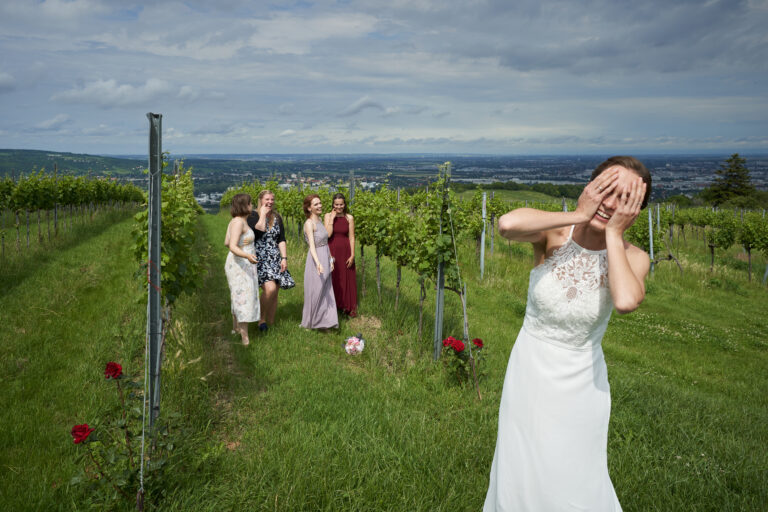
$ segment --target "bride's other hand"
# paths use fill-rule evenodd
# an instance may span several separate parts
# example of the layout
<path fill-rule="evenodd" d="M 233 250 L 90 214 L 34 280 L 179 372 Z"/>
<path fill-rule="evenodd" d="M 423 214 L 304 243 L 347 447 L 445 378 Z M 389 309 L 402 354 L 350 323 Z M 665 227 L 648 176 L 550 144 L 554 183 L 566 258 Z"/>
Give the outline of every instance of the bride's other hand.
<path fill-rule="evenodd" d="M 575 211 L 581 215 L 586 223 L 591 220 L 597 211 L 600 205 L 607 196 L 613 192 L 617 184 L 617 180 L 619 175 L 619 167 L 616 166 L 602 173 L 592 181 L 586 185 L 578 200 L 577 206 Z"/>
<path fill-rule="evenodd" d="M 624 190 L 616 200 L 617 204 L 616 208 L 606 226 L 606 230 L 613 230 L 623 235 L 624 232 L 632 226 L 641 211 L 641 206 L 645 195 L 646 185 L 641 177 L 636 177 L 633 180 L 629 190 Z"/>

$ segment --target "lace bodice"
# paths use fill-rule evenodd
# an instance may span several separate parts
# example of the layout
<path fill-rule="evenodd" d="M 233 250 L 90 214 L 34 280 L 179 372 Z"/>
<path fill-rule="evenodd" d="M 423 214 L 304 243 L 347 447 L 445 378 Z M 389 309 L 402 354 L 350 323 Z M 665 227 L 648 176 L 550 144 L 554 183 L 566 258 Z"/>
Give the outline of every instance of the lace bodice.
<path fill-rule="evenodd" d="M 595 251 L 582 248 L 572 239 L 573 227 L 564 245 L 559 248 L 546 260 L 531 271 L 524 326 L 531 335 L 544 341 L 576 350 L 587 350 L 600 343 L 610 318 L 613 306 L 608 287 L 607 255 L 605 250 Z"/>

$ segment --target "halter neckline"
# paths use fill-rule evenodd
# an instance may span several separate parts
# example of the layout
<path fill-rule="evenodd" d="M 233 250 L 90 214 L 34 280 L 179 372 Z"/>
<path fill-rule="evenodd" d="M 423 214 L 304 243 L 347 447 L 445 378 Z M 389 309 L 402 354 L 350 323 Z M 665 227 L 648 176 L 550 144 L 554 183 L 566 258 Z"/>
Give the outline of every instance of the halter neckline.
<path fill-rule="evenodd" d="M 573 233 L 575 228 L 575 224 L 572 226 L 566 243 L 571 242 L 583 251 L 590 253 L 597 254 L 606 253 L 607 249 L 594 250 L 588 249 L 582 246 L 577 242 L 573 239 Z"/>

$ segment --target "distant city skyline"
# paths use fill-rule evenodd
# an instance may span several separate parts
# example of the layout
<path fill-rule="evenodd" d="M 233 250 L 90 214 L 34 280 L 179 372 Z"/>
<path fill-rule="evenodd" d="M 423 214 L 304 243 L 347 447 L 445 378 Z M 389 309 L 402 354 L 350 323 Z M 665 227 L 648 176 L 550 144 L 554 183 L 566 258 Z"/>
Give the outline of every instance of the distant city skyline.
<path fill-rule="evenodd" d="M 143 155 L 147 150 L 148 112 L 163 113 L 163 148 L 175 154 L 231 154 L 640 155 L 768 155 L 768 6 L 768 0 L 606 2 L 455 0 L 275 0 L 268 3 L 246 1 L 8 0 L 0 3 L 0 147 L 108 155 Z"/>

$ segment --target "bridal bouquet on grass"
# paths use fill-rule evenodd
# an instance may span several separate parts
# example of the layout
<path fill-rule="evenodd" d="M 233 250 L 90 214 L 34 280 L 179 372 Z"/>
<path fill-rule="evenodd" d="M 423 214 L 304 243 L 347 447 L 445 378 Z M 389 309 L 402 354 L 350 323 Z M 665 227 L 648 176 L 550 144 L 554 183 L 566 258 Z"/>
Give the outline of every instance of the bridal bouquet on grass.
<path fill-rule="evenodd" d="M 347 354 L 351 355 L 355 355 L 359 354 L 363 351 L 365 344 L 364 340 L 361 333 L 359 333 L 354 336 L 350 337 L 346 339 L 344 344 L 344 348 Z"/>

